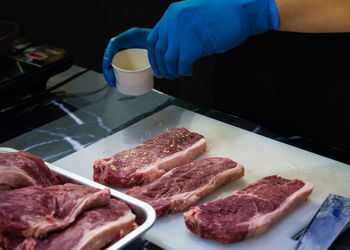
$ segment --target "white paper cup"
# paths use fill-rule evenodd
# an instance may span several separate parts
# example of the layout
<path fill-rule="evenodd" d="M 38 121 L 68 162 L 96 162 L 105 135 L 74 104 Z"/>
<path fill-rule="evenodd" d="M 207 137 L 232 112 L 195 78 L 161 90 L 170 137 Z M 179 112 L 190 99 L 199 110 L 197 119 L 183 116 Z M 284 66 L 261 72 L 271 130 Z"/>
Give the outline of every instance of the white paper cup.
<path fill-rule="evenodd" d="M 112 61 L 112 65 L 114 69 L 114 73 L 116 78 L 116 84 L 118 91 L 124 94 L 133 96 L 140 95 L 144 94 L 148 92 L 152 89 L 154 85 L 153 72 L 148 59 L 148 53 L 146 49 L 127 49 L 119 52 L 115 55 Z"/>

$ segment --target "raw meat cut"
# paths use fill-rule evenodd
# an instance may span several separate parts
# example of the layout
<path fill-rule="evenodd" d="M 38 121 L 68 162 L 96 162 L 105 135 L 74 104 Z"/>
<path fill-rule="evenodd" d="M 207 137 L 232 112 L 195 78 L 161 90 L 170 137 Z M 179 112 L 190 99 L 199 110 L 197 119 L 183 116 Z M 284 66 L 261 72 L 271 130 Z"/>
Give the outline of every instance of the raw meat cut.
<path fill-rule="evenodd" d="M 125 193 L 148 203 L 154 208 L 158 216 L 164 215 L 170 212 L 174 212 L 184 209 L 212 191 L 228 182 L 241 178 L 244 174 L 244 170 L 243 166 L 227 158 L 212 157 L 214 158 L 209 158 L 201 159 L 173 169 L 152 183 L 142 187 L 134 187 Z"/>
<path fill-rule="evenodd" d="M 110 192 L 107 188 L 103 190 L 76 184 L 66 184 L 64 185 L 56 185 L 45 187 L 37 186 L 33 186 L 0 192 L 0 232 L 7 231 L 15 233 L 19 235 L 26 236 L 42 237 L 51 231 L 61 229 L 72 223 L 79 214 L 88 209 L 109 204 L 110 196 Z"/>
<path fill-rule="evenodd" d="M 4 190 L 34 185 L 38 185 L 45 186 L 61 184 L 59 180 L 56 176 L 47 166 L 43 160 L 39 157 L 24 151 L 17 152 L 5 153 L 0 153 L 0 190 Z"/>
<path fill-rule="evenodd" d="M 265 232 L 271 224 L 278 220 L 288 212 L 299 204 L 306 200 L 313 190 L 313 184 L 299 180 L 289 180 L 275 175 L 263 178 L 256 182 L 242 189 L 235 192 L 227 198 L 205 203 L 199 206 L 191 207 L 184 215 L 185 222 L 188 229 L 194 233 L 205 239 L 215 239 L 225 244 L 244 240 L 245 238 Z"/>
<path fill-rule="evenodd" d="M 16 248 L 19 244 L 25 240 L 25 237 L 16 235 L 17 234 L 6 232 L 2 232 L 4 233 L 0 233 L 0 249 L 11 250 Z"/>
<path fill-rule="evenodd" d="M 94 162 L 94 180 L 105 185 L 119 187 L 132 187 L 151 182 L 158 178 L 168 171 L 173 168 L 190 162 L 200 154 L 206 150 L 206 142 L 203 136 L 197 133 L 191 132 L 184 128 L 176 128 L 162 133 L 151 139 L 144 142 L 133 148 L 117 153 L 111 157 L 103 159 L 99 159 Z"/>
<path fill-rule="evenodd" d="M 125 202 L 111 198 L 109 205 L 84 212 L 76 221 L 67 228 L 59 232 L 53 233 L 42 239 L 37 239 L 30 237 L 24 240 L 16 249 L 37 250 L 75 249 L 100 249 L 109 243 L 121 238 L 136 228 L 135 217 L 136 217 Z"/>

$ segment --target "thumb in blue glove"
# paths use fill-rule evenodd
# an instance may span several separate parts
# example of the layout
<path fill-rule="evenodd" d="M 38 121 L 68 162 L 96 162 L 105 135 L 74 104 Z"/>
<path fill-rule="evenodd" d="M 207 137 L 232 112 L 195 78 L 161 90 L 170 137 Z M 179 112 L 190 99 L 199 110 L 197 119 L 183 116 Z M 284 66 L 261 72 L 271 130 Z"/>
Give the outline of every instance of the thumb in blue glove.
<path fill-rule="evenodd" d="M 150 33 L 151 29 L 141 28 L 132 28 L 128 30 L 115 37 L 110 40 L 104 54 L 103 63 L 102 68 L 103 66 L 103 73 L 105 78 L 107 82 L 110 86 L 115 87 L 116 85 L 116 81 L 113 69 L 111 64 L 114 57 L 117 52 L 122 49 L 136 48 L 140 48 L 147 49 L 147 37 Z"/>
<path fill-rule="evenodd" d="M 188 0 L 171 4 L 163 16 L 154 28 L 147 38 L 148 44 L 148 52 L 149 58 L 153 71 L 156 76 L 162 76 L 171 79 L 182 76 L 192 75 L 192 65 L 198 58 L 218 53 L 223 53 L 244 42 L 248 37 L 262 33 L 270 29 L 276 30 L 278 27 L 278 19 L 277 8 L 274 0 Z"/>

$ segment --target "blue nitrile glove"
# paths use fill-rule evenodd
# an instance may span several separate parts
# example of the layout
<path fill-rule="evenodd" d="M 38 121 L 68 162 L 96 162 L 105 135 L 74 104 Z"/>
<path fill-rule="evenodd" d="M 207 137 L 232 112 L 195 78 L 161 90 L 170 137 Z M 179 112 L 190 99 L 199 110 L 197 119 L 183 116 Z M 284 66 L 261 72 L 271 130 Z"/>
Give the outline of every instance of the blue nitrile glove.
<path fill-rule="evenodd" d="M 278 17 L 277 8 L 274 0 L 187 0 L 171 4 L 163 16 L 147 38 L 149 45 L 148 51 L 150 63 L 156 76 L 163 76 L 170 79 L 181 76 L 192 75 L 192 65 L 198 58 L 227 51 L 240 44 L 249 37 L 262 33 L 270 29 L 274 30 L 278 30 Z"/>
<path fill-rule="evenodd" d="M 108 45 L 105 51 L 103 61 L 103 73 L 105 78 L 109 85 L 114 87 L 116 86 L 114 72 L 111 64 L 114 56 L 121 49 L 137 48 L 141 48 L 146 49 L 146 41 L 151 29 L 141 28 L 132 28 L 115 37 L 110 40 Z"/>

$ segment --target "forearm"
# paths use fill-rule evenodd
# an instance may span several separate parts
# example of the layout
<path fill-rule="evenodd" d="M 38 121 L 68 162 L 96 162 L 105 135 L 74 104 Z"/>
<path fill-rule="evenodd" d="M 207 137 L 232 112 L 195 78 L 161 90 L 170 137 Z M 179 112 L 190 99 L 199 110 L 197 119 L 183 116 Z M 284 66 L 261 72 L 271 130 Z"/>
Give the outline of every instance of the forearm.
<path fill-rule="evenodd" d="M 279 21 L 279 30 L 284 31 L 315 33 L 340 32 L 350 32 L 350 0 L 276 0 L 276 4 L 278 9 Z"/>

